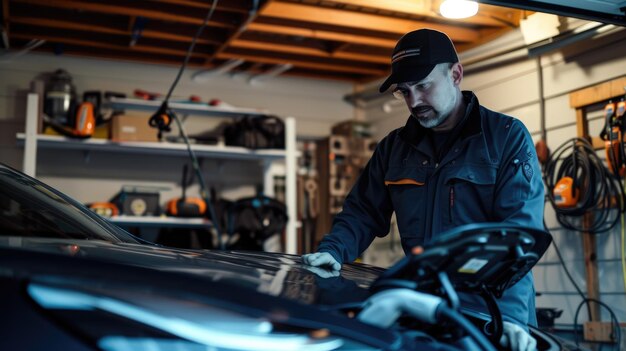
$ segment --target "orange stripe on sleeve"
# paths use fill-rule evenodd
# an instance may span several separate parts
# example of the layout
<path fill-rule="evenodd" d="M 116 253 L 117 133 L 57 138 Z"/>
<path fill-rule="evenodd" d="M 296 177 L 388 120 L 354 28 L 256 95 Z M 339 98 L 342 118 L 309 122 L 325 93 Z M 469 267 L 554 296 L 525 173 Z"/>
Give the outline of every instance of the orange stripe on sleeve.
<path fill-rule="evenodd" d="M 387 180 L 384 182 L 386 186 L 393 185 L 407 185 L 411 184 L 412 185 L 416 185 L 421 186 L 425 184 L 423 182 L 419 182 L 413 179 L 408 178 L 404 178 L 402 179 L 391 181 L 387 181 Z"/>

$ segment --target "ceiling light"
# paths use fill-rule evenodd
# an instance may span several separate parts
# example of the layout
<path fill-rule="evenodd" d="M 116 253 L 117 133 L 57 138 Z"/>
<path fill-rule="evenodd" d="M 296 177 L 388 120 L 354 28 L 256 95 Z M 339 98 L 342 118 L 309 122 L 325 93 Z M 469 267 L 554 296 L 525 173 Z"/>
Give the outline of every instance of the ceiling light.
<path fill-rule="evenodd" d="M 273 77 L 277 76 L 287 71 L 292 68 L 294 64 L 286 63 L 284 64 L 279 64 L 273 67 L 265 72 L 251 76 L 248 81 L 249 84 L 252 85 L 263 80 Z"/>
<path fill-rule="evenodd" d="M 197 83 L 203 83 L 207 81 L 213 77 L 221 75 L 231 71 L 238 66 L 239 66 L 245 62 L 243 59 L 230 59 L 219 66 L 211 69 L 198 71 L 192 75 L 191 80 Z"/>
<path fill-rule="evenodd" d="M 449 18 L 456 19 L 467 18 L 475 15 L 478 11 L 478 4 L 476 1 L 464 0 L 444 0 L 441 4 L 439 9 L 442 16 Z"/>

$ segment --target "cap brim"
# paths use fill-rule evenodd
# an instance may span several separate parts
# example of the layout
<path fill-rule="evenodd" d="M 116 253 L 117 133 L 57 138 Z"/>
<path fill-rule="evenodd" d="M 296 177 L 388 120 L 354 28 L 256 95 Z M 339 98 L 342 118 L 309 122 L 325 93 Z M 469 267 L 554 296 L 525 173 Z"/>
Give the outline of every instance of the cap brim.
<path fill-rule="evenodd" d="M 405 82 L 415 82 L 420 81 L 429 75 L 437 64 L 430 65 L 426 65 L 414 66 L 408 69 L 404 69 L 400 72 L 392 73 L 381 85 L 378 92 L 382 93 L 389 89 L 390 85 Z"/>

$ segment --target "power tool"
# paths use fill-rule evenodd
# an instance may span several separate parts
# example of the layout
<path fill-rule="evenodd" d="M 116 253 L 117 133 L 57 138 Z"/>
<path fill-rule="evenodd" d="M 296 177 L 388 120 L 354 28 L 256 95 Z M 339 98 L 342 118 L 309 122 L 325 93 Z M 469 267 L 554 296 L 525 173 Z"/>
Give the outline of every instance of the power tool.
<path fill-rule="evenodd" d="M 575 182 L 572 177 L 567 176 L 560 179 L 556 184 L 553 190 L 554 200 L 555 204 L 560 208 L 568 208 L 575 207 L 579 200 L 580 195 L 580 191 L 577 191 Z"/>
<path fill-rule="evenodd" d="M 207 206 L 205 201 L 203 199 L 195 197 L 186 197 L 186 189 L 188 185 L 190 185 L 193 180 L 193 174 L 190 181 L 187 181 L 188 166 L 186 164 L 183 168 L 182 189 L 182 197 L 170 200 L 167 205 L 167 211 L 168 215 L 178 217 L 203 217 L 206 213 Z"/>
<path fill-rule="evenodd" d="M 118 207 L 114 204 L 110 202 L 95 202 L 87 205 L 93 212 L 94 212 L 101 216 L 108 218 L 119 215 L 119 211 Z"/>
<path fill-rule="evenodd" d="M 165 100 L 155 114 L 153 114 L 149 120 L 149 125 L 154 128 L 158 128 L 158 138 L 160 142 L 163 136 L 163 132 L 170 132 L 171 128 L 170 126 L 174 118 L 170 110 L 166 101 Z"/>
<path fill-rule="evenodd" d="M 625 102 L 622 101 L 617 104 L 610 102 L 604 107 L 605 119 L 605 127 L 600 136 L 605 140 L 605 148 L 607 164 L 608 168 L 614 175 L 622 177 L 626 176 L 626 156 L 624 151 L 623 142 L 624 118 Z"/>

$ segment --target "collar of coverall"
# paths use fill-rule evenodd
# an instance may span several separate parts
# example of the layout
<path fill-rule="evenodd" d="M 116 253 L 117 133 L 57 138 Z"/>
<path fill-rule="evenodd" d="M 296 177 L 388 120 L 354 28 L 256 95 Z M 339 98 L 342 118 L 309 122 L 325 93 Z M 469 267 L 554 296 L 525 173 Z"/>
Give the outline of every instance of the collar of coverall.
<path fill-rule="evenodd" d="M 461 131 L 460 138 L 463 139 L 478 134 L 482 131 L 482 119 L 480 115 L 478 98 L 470 91 L 463 91 L 463 98 L 467 104 L 466 115 L 461 121 L 465 120 L 465 128 Z M 428 129 L 421 126 L 417 120 L 410 115 L 406 124 L 399 133 L 400 137 L 406 142 L 413 145 L 417 145 L 427 133 Z"/>

